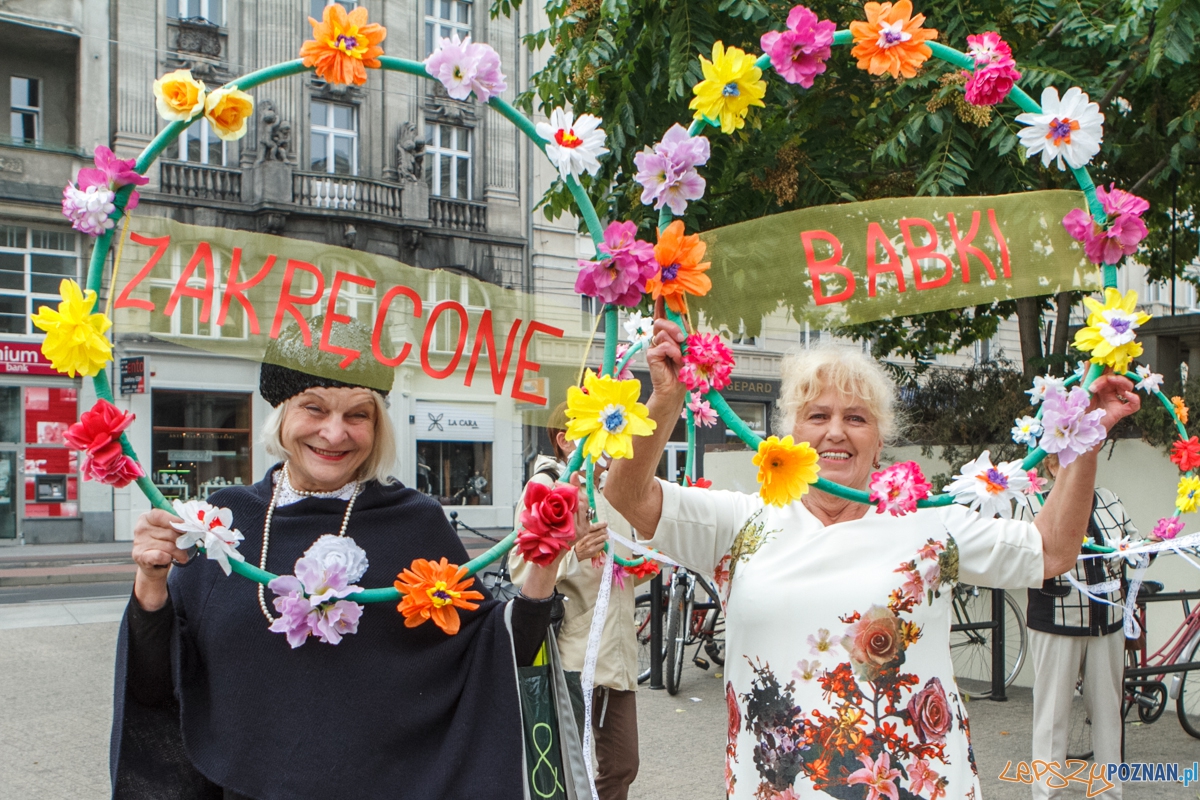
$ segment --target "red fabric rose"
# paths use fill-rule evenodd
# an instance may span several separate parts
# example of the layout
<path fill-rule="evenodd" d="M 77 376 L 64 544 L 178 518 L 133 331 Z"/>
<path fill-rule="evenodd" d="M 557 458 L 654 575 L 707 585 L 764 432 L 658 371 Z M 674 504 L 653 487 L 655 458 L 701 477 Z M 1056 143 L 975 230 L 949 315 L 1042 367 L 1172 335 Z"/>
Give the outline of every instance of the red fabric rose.
<path fill-rule="evenodd" d="M 79 422 L 69 427 L 62 438 L 73 448 L 84 451 L 83 473 L 86 480 L 93 480 L 121 488 L 145 474 L 141 466 L 123 452 L 119 437 L 134 421 L 135 415 L 120 410 L 106 400 L 100 399 L 90 410 L 82 414 Z"/>
<path fill-rule="evenodd" d="M 547 566 L 565 549 L 571 545 L 575 537 L 575 523 L 574 518 L 578 501 L 578 488 L 564 484 L 557 484 L 551 489 L 539 483 L 532 482 L 527 486 L 523 501 L 525 506 L 519 518 L 523 530 L 517 535 L 516 548 L 526 560 L 540 566 Z"/>
<path fill-rule="evenodd" d="M 910 722 L 921 742 L 943 742 L 952 725 L 953 717 L 946 694 L 939 679 L 934 677 L 927 682 L 924 688 L 910 699 L 906 708 Z"/>
<path fill-rule="evenodd" d="M 641 580 L 658 574 L 661 569 L 659 562 L 653 559 L 647 558 L 641 563 L 633 566 L 622 567 L 626 573 L 637 580 Z"/>
<path fill-rule="evenodd" d="M 1192 436 L 1188 441 L 1177 441 L 1173 444 L 1170 459 L 1183 472 L 1188 472 L 1200 466 L 1200 439 L 1196 436 Z"/>
<path fill-rule="evenodd" d="M 855 672 L 863 679 L 872 681 L 878 678 L 884 668 L 898 661 L 902 653 L 902 643 L 900 621 L 894 613 L 886 607 L 874 606 L 847 630 L 847 635 L 842 641 L 855 665 Z"/>
<path fill-rule="evenodd" d="M 111 454 L 102 459 L 89 454 L 85 456 L 82 467 L 85 480 L 92 480 L 123 489 L 136 479 L 145 476 L 144 470 L 138 462 L 118 450 L 115 454 Z"/>
<path fill-rule="evenodd" d="M 713 484 L 711 480 L 701 477 L 693 481 L 690 476 L 685 476 L 685 486 L 689 487 L 706 488 L 704 489 L 711 488 Z"/>

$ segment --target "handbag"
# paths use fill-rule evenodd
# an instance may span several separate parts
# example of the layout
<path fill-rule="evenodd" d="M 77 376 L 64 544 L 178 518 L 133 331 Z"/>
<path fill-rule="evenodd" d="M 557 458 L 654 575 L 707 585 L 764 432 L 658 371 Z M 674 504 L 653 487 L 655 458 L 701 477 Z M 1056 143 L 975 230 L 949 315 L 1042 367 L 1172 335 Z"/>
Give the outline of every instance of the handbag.
<path fill-rule="evenodd" d="M 533 666 L 518 668 L 518 673 L 525 751 L 526 780 L 529 800 L 587 800 L 591 795 L 582 752 L 582 694 L 578 673 L 563 673 L 554 632 L 548 629 L 543 649 Z"/>

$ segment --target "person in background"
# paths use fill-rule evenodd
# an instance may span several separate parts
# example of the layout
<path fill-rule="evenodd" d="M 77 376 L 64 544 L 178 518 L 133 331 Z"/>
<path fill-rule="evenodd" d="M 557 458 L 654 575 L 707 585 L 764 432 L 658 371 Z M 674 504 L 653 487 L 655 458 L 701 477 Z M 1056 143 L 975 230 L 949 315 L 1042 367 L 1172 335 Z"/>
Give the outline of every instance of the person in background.
<path fill-rule="evenodd" d="M 636 701 L 637 673 L 637 646 L 634 619 L 634 577 L 623 574 L 622 567 L 615 565 L 608 610 L 601 636 L 595 678 L 592 725 L 596 751 L 596 789 L 601 800 L 625 800 L 639 767 Z M 582 671 L 602 574 L 602 558 L 609 529 L 632 539 L 631 527 L 605 500 L 600 490 L 605 473 L 597 469 L 595 495 L 597 519 L 588 531 L 579 533 L 574 546 L 559 563 L 556 589 L 564 601 L 562 625 L 557 637 L 563 668 L 569 671 Z M 576 445 L 566 439 L 566 404 L 562 403 L 552 412 L 546 431 L 554 450 L 554 457 L 538 455 L 530 481 L 552 486 L 563 474 Z M 509 567 L 515 584 L 523 586 L 532 568 L 514 548 L 509 555 Z M 628 559 L 631 551 L 613 541 L 614 552 Z M 517 507 L 514 526 L 519 527 L 523 501 Z"/>

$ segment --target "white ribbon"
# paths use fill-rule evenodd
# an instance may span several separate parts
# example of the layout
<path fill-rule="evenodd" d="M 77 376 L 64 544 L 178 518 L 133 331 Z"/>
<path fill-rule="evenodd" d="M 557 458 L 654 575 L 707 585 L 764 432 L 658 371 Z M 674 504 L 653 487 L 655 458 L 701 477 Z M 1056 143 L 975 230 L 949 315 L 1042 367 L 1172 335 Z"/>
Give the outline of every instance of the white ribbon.
<path fill-rule="evenodd" d="M 592 712 L 594 684 L 600 640 L 606 620 L 609 604 L 615 563 L 612 548 L 605 551 L 600 584 L 589 632 L 581 678 L 581 685 L 584 703 L 584 736 L 582 744 L 586 770 L 593 800 L 599 800 L 593 773 L 591 751 L 592 729 Z"/>
<path fill-rule="evenodd" d="M 1140 565 L 1132 580 L 1125 605 L 1114 603 L 1098 595 L 1111 593 L 1120 590 L 1120 580 L 1116 579 L 1097 584 L 1084 584 L 1074 577 L 1072 573 L 1068 572 L 1063 575 L 1074 588 L 1092 601 L 1117 608 L 1122 610 L 1124 634 L 1126 638 L 1133 639 L 1140 635 L 1140 628 L 1133 614 L 1133 610 L 1136 604 L 1136 596 L 1140 588 L 1145 565 Z"/>
<path fill-rule="evenodd" d="M 1107 559 L 1128 557 L 1136 555 L 1157 553 L 1167 550 L 1177 551 L 1178 548 L 1200 548 L 1200 531 L 1181 537 L 1155 542 L 1146 540 L 1142 543 L 1123 550 L 1117 550 L 1111 553 L 1084 553 L 1079 556 L 1079 560 L 1094 558 L 1103 558 Z"/>
<path fill-rule="evenodd" d="M 651 549 L 645 546 L 627 538 L 609 529 L 608 534 L 609 538 L 623 545 L 635 554 L 672 566 L 678 567 L 682 566 L 677 562 L 657 551 Z"/>
<path fill-rule="evenodd" d="M 1140 634 L 1140 628 L 1134 615 L 1137 596 L 1142 586 L 1144 574 L 1150 563 L 1149 555 L 1142 555 L 1137 565 L 1128 590 L 1123 615 L 1123 624 L 1126 639 L 1136 639 Z"/>

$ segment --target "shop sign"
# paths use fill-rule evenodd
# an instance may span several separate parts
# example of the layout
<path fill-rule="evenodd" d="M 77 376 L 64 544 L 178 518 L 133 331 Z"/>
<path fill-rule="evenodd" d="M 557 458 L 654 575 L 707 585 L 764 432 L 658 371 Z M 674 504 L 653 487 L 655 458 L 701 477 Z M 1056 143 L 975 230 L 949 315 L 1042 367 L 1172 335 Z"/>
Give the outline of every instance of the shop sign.
<path fill-rule="evenodd" d="M 779 381 L 764 379 L 747 379 L 734 377 L 722 393 L 728 397 L 750 397 L 774 400 L 779 391 Z"/>
<path fill-rule="evenodd" d="M 173 462 L 186 462 L 207 463 L 213 461 L 214 451 L 208 450 L 167 450 L 168 461 Z"/>
<path fill-rule="evenodd" d="M 470 441 L 489 442 L 494 439 L 494 429 L 493 406 L 480 404 L 457 404 L 417 401 L 413 418 L 414 438 L 418 440 L 437 441 Z"/>
<path fill-rule="evenodd" d="M 41 345 L 37 343 L 4 341 L 0 343 L 0 362 L 3 366 L 3 374 L 40 375 L 59 376 L 59 372 L 53 368 L 49 360 L 45 358 L 41 351 Z"/>
<path fill-rule="evenodd" d="M 120 393 L 124 395 L 145 393 L 145 357 L 132 357 L 120 359 Z"/>

